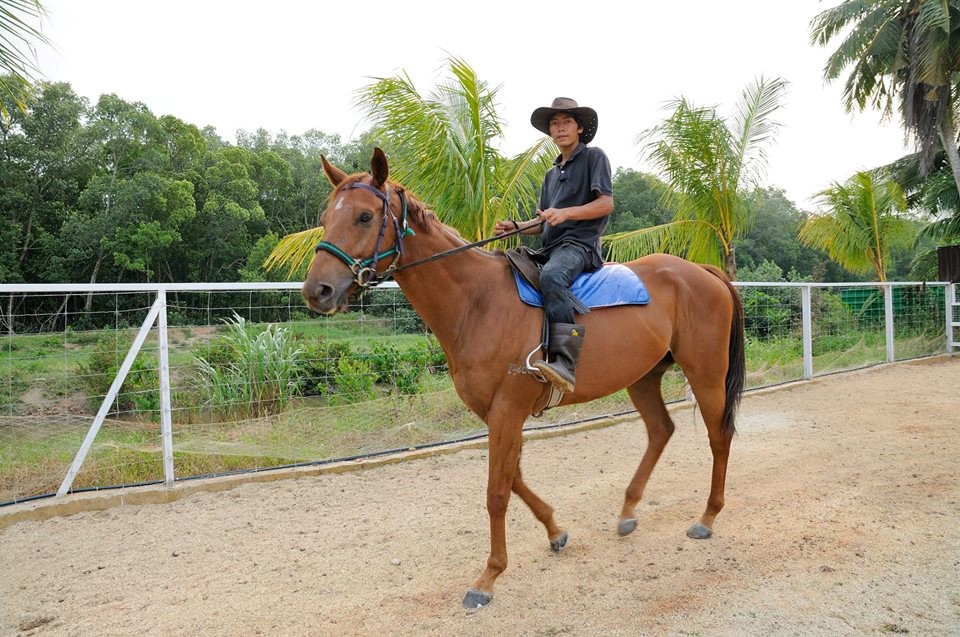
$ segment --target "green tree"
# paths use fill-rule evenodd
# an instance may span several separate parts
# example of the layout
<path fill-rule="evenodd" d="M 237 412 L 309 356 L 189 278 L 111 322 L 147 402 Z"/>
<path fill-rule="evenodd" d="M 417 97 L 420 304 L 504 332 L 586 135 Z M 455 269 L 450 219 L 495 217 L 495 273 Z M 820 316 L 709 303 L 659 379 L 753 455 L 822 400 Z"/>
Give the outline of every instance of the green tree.
<path fill-rule="evenodd" d="M 846 0 L 835 7 L 821 12 L 811 22 L 811 43 L 825 47 L 836 39 L 840 39 L 839 46 L 829 57 L 824 70 L 824 78 L 832 82 L 849 69 L 844 88 L 844 105 L 848 111 L 876 106 L 889 118 L 896 107 L 900 114 L 905 132 L 914 139 L 921 156 L 921 170 L 925 173 L 932 165 L 938 141 L 946 152 L 956 188 L 960 191 L 960 165 L 954 116 L 957 105 L 956 77 L 960 70 L 960 3 L 956 0 Z"/>
<path fill-rule="evenodd" d="M 0 119 L 0 229 L 6 249 L 2 257 L 3 280 L 9 282 L 23 281 L 36 282 L 57 278 L 50 269 L 61 250 L 54 239 L 69 211 L 75 208 L 79 192 L 93 170 L 89 145 L 83 134 L 83 120 L 87 117 L 89 107 L 85 99 L 77 96 L 66 83 L 54 83 L 45 85 L 27 101 L 27 110 L 12 109 L 8 119 Z"/>
<path fill-rule="evenodd" d="M 627 260 L 653 251 L 664 251 L 683 255 L 694 261 L 711 263 L 723 268 L 734 279 L 736 275 L 734 239 L 745 229 L 748 219 L 746 193 L 762 181 L 766 160 L 764 145 L 773 139 L 779 126 L 771 117 L 781 106 L 787 84 L 785 80 L 760 78 L 745 88 L 737 105 L 734 117 L 729 121 L 719 116 L 714 107 L 699 108 L 682 98 L 672 103 L 673 114 L 658 125 L 640 135 L 636 141 L 643 143 L 653 163 L 662 174 L 668 186 L 666 205 L 676 208 L 674 221 L 659 226 L 606 236 L 605 241 L 614 260 Z"/>
<path fill-rule="evenodd" d="M 145 273 L 147 281 L 156 280 L 162 263 L 173 247 L 182 240 L 181 228 L 197 214 L 191 181 L 171 179 L 145 170 L 124 181 L 116 193 L 115 214 L 117 221 L 102 239 L 105 248 L 112 253 L 114 261 L 121 270 Z"/>
<path fill-rule="evenodd" d="M 181 242 L 184 225 L 196 215 L 193 180 L 197 179 L 205 142 L 197 129 L 169 116 L 157 119 L 144 104 L 127 102 L 115 95 L 102 95 L 93 111 L 84 133 L 95 160 L 95 173 L 86 183 L 78 201 L 77 212 L 67 215 L 66 234 L 61 233 L 60 241 L 69 247 L 60 258 L 71 272 L 88 272 L 90 282 L 96 282 L 105 267 L 112 278 L 123 280 L 128 272 L 141 273 L 148 280 L 170 277 L 169 258 L 172 249 Z M 160 277 L 160 271 L 165 263 L 167 277 Z"/>
<path fill-rule="evenodd" d="M 201 187 L 203 192 L 198 202 L 198 213 L 189 229 L 188 259 L 191 269 L 187 276 L 190 280 L 213 281 L 233 280 L 244 265 L 257 240 L 268 231 L 267 220 L 259 199 L 259 188 L 255 178 L 257 159 L 256 153 L 240 147 L 225 147 L 208 154 Z"/>
<path fill-rule="evenodd" d="M 664 205 L 666 186 L 658 177 L 622 167 L 617 169 L 613 177 L 614 207 L 606 233 L 614 234 L 662 224 L 667 222 L 673 218 L 675 211 Z"/>
<path fill-rule="evenodd" d="M 763 280 L 759 279 L 747 279 L 741 270 L 748 268 L 756 272 L 767 261 L 777 264 L 782 273 L 793 273 L 819 281 L 836 281 L 842 279 L 845 273 L 825 252 L 803 245 L 797 241 L 797 233 L 806 216 L 794 203 L 786 198 L 782 190 L 775 188 L 756 188 L 748 196 L 748 207 L 751 212 L 751 218 L 746 230 L 736 241 L 738 269 L 738 279 L 743 280 Z"/>
<path fill-rule="evenodd" d="M 39 0 L 0 0 L 0 119 L 7 120 L 10 114 L 4 98 L 8 98 L 22 111 L 26 110 L 28 98 L 33 90 L 40 72 L 37 64 L 33 41 L 50 44 L 49 40 L 43 34 L 38 24 L 44 14 L 44 10 Z"/>
<path fill-rule="evenodd" d="M 288 165 L 290 178 L 283 204 L 284 215 L 274 214 L 271 219 L 271 229 L 282 235 L 293 233 L 316 226 L 325 201 L 331 190 L 330 185 L 323 172 L 320 157 L 325 156 L 340 166 L 344 156 L 344 148 L 337 134 L 329 135 L 317 130 L 311 130 L 301 135 L 289 135 L 282 133 L 271 143 L 271 149 Z"/>
<path fill-rule="evenodd" d="M 851 272 L 866 273 L 873 271 L 880 282 L 887 281 L 891 247 L 906 245 L 911 240 L 913 227 L 904 216 L 907 206 L 906 198 L 901 187 L 886 174 L 875 175 L 867 171 L 858 173 L 844 184 L 837 183 L 818 194 L 819 201 L 823 206 L 824 212 L 812 215 L 802 225 L 798 234 L 799 240 L 806 245 L 826 250 L 832 259 Z"/>

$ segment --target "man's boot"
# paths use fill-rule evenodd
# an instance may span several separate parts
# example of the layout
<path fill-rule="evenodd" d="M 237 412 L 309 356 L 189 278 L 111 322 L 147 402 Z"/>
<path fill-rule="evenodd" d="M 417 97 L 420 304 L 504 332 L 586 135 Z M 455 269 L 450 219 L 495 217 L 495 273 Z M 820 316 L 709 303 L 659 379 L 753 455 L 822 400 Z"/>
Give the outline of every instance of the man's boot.
<path fill-rule="evenodd" d="M 551 383 L 560 391 L 566 393 L 573 391 L 575 382 L 575 369 L 580 353 L 585 330 L 583 325 L 575 324 L 558 323 L 550 325 L 550 336 L 548 348 L 548 361 L 538 361 L 534 365 L 543 375 L 547 381 Z"/>

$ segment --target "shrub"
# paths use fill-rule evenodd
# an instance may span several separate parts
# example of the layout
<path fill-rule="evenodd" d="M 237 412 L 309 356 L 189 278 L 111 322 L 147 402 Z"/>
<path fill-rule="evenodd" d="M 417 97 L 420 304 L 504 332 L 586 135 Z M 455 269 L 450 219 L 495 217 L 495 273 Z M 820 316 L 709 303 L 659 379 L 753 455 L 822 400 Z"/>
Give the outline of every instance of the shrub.
<path fill-rule="evenodd" d="M 330 403 L 334 405 L 343 404 L 351 404 L 376 398 L 374 386 L 379 377 L 370 364 L 364 361 L 350 357 L 341 357 L 337 363 L 337 369 L 334 375 L 334 380 L 337 392 L 330 395 Z"/>
<path fill-rule="evenodd" d="M 329 395 L 333 387 L 340 359 L 351 356 L 351 348 L 348 343 L 341 341 L 329 341 L 321 336 L 313 337 L 312 343 L 302 346 L 300 361 L 299 373 L 301 380 L 300 384 L 303 395 Z"/>
<path fill-rule="evenodd" d="M 118 413 L 122 411 L 156 411 L 160 406 L 158 362 L 154 354 L 141 351 L 134 360 L 111 408 L 111 413 Z M 96 349 L 89 357 L 86 363 L 82 363 L 77 367 L 86 388 L 88 402 L 92 409 L 98 409 L 116 377 L 130 344 L 118 338 L 97 341 Z"/>

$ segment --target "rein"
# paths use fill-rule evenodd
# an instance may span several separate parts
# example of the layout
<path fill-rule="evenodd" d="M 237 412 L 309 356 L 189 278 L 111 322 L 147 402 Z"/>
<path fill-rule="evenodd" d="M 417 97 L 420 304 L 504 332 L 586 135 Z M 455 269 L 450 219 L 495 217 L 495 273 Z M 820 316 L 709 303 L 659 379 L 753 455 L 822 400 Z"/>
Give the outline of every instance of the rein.
<path fill-rule="evenodd" d="M 322 250 L 329 252 L 345 263 L 355 275 L 357 285 L 362 288 L 373 287 L 393 277 L 396 272 L 428 263 L 477 247 L 521 233 L 520 228 L 448 250 L 399 266 L 395 263 L 403 254 L 402 238 L 416 235 L 407 222 L 408 203 L 403 189 L 397 191 L 402 203 L 402 225 L 393 213 L 388 195 L 371 185 L 361 182 L 354 182 L 348 187 L 365 189 L 376 195 L 383 203 L 383 219 L 374 249 L 374 255 L 364 259 L 352 258 L 334 244 L 326 241 L 320 241 L 315 248 L 315 252 Z M 396 238 L 393 248 L 381 252 L 380 250 L 387 226 L 388 215 L 392 221 Z M 388 268 L 381 274 L 376 270 L 379 259 L 393 255 L 393 260 Z M 539 227 L 545 222 L 541 221 L 531 227 Z"/>
<path fill-rule="evenodd" d="M 522 229 L 518 228 L 508 232 L 490 237 L 471 243 L 438 253 L 398 267 L 394 268 L 394 272 L 421 265 L 470 249 L 483 246 L 494 241 L 499 240 L 515 235 L 522 233 Z M 538 227 L 544 223 L 542 220 L 528 228 Z"/>

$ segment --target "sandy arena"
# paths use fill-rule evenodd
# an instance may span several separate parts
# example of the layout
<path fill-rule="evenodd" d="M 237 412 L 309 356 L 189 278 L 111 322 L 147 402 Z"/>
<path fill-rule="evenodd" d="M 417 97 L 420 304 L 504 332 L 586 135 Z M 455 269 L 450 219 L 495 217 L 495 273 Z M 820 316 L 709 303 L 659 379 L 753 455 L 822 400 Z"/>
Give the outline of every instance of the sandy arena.
<path fill-rule="evenodd" d="M 709 541 L 688 540 L 684 532 L 702 511 L 709 486 L 710 454 L 703 425 L 688 406 L 673 412 L 677 428 L 638 508 L 639 528 L 621 539 L 615 528 L 624 490 L 646 444 L 644 425 L 636 420 L 525 443 L 522 465 L 527 483 L 554 506 L 571 542 L 560 555 L 551 554 L 544 531 L 517 497 L 508 514 L 509 568 L 499 579 L 491 606 L 478 612 L 463 611 L 459 602 L 487 559 L 489 533 L 485 507 L 486 451 L 471 449 L 357 471 L 242 485 L 222 492 L 200 492 L 167 504 L 124 506 L 38 521 L 22 521 L 0 530 L 0 635 L 532 635 L 959 635 L 960 626 L 960 356 L 946 356 L 827 377 L 744 396 L 731 456 L 725 504 Z"/>

